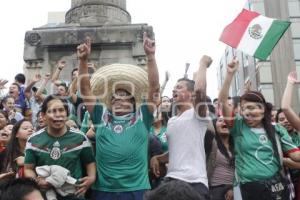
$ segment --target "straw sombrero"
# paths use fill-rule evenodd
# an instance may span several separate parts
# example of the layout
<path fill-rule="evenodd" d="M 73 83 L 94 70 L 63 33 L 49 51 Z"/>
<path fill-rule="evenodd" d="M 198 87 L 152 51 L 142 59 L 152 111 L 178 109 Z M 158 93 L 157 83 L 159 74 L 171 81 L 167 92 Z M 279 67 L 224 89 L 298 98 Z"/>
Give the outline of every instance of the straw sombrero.
<path fill-rule="evenodd" d="M 105 66 L 98 69 L 93 75 L 91 79 L 91 88 L 94 95 L 103 103 L 110 109 L 110 102 L 112 95 L 116 90 L 120 89 L 124 89 L 130 93 L 135 99 L 137 105 L 141 104 L 143 99 L 147 95 L 148 85 L 148 79 L 147 72 L 142 68 L 134 65 L 124 64 L 113 64 Z"/>

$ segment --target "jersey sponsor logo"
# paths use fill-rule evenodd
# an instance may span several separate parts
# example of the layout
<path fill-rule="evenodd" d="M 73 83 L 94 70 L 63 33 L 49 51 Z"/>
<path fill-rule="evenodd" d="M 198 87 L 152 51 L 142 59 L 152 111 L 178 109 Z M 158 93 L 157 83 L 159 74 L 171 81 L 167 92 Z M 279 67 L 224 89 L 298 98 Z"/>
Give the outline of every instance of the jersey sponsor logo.
<path fill-rule="evenodd" d="M 56 141 L 53 145 L 53 146 L 50 153 L 50 157 L 54 160 L 58 160 L 61 156 L 61 154 L 60 145 L 58 141 Z"/>

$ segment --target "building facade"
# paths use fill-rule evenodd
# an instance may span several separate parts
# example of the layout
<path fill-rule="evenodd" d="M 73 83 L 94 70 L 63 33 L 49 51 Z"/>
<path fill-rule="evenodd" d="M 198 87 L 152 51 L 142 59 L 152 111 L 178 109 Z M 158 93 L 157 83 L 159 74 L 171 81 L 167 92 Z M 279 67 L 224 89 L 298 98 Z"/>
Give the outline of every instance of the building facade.
<path fill-rule="evenodd" d="M 251 81 L 251 89 L 261 91 L 269 102 L 273 103 L 276 109 L 280 108 L 281 101 L 283 92 L 286 85 L 287 77 L 290 71 L 296 70 L 300 77 L 300 0 L 249 0 L 245 6 L 246 9 L 255 11 L 265 16 L 284 20 L 288 20 L 292 22 L 291 26 L 277 45 L 270 56 L 266 61 L 261 61 L 229 47 L 227 47 L 220 61 L 218 72 L 219 89 L 223 83 L 227 65 L 232 59 L 236 55 L 240 63 L 240 67 L 236 75 L 230 91 L 230 96 L 242 95 L 244 92 L 244 85 Z M 294 91 L 293 102 L 293 107 L 297 113 L 300 111 L 300 88 L 299 84 Z"/>

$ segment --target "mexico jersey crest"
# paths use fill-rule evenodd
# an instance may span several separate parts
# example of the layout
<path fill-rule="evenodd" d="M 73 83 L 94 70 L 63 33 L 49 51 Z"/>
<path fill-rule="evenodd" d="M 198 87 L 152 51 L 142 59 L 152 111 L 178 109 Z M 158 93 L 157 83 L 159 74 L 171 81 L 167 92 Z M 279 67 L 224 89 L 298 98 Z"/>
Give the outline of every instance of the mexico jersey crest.
<path fill-rule="evenodd" d="M 61 156 L 61 154 L 60 145 L 58 141 L 56 141 L 53 145 L 53 146 L 50 153 L 50 157 L 54 160 L 56 160 L 60 158 Z"/>
<path fill-rule="evenodd" d="M 119 133 L 118 134 L 123 132 L 123 126 L 120 124 L 118 124 L 114 126 L 113 129 L 115 133 Z"/>

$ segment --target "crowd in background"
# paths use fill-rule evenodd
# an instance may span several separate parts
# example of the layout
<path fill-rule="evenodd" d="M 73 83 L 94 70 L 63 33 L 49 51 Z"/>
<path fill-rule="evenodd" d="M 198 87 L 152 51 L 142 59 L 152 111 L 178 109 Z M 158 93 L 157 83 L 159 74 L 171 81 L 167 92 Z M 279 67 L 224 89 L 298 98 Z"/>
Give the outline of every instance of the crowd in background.
<path fill-rule="evenodd" d="M 89 39 L 77 47 L 79 66 L 73 69 L 70 75 L 71 83 L 68 85 L 59 78 L 61 71 L 68 67 L 65 61 L 58 61 L 54 74 L 36 75 L 29 81 L 22 73 L 16 75 L 14 83 L 9 85 L 8 92 L 1 97 L 0 114 L 0 199 L 77 199 L 118 199 L 122 200 L 199 199 L 225 200 L 240 199 L 248 200 L 253 199 L 300 199 L 300 134 L 300 117 L 291 109 L 292 89 L 298 80 L 295 72 L 291 72 L 287 78 L 287 84 L 282 100 L 281 108 L 276 109 L 266 101 L 262 94 L 247 87 L 243 95 L 238 97 L 228 97 L 230 85 L 239 64 L 236 58 L 228 64 L 226 77 L 218 98 L 211 100 L 206 94 L 206 71 L 212 62 L 210 56 L 202 56 L 195 80 L 180 78 L 174 87 L 172 97 L 155 95 L 161 93 L 158 78 L 158 69 L 155 58 L 155 43 L 144 34 L 144 47 L 147 58 L 147 85 L 148 99 L 139 100 L 139 96 L 123 86 L 116 88 L 100 100 L 94 96 L 90 79 L 93 73 L 100 73 L 88 62 L 92 44 Z M 4 89 L 7 84 L 6 80 L 0 80 L 0 89 Z M 119 65 L 119 69 L 129 67 Z"/>

